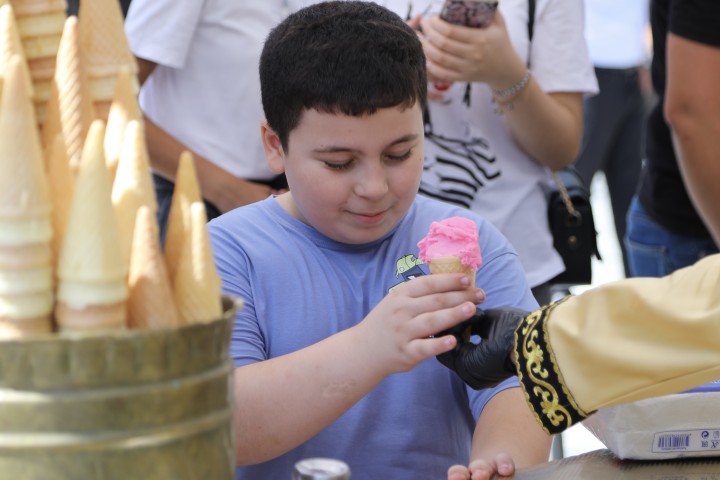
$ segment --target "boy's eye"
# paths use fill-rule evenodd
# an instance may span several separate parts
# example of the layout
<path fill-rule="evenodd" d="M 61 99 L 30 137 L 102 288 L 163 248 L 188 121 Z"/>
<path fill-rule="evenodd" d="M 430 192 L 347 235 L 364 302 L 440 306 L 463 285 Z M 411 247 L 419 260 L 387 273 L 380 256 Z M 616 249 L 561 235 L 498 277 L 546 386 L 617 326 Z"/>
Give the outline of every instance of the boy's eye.
<path fill-rule="evenodd" d="M 345 162 L 340 163 L 332 162 L 324 162 L 327 167 L 334 170 L 344 170 L 350 167 L 352 161 L 347 161 Z"/>
<path fill-rule="evenodd" d="M 406 151 L 398 154 L 389 154 L 391 153 L 386 154 L 386 157 L 391 160 L 396 161 L 404 160 L 411 156 L 412 152 L 412 149 L 410 149 Z"/>

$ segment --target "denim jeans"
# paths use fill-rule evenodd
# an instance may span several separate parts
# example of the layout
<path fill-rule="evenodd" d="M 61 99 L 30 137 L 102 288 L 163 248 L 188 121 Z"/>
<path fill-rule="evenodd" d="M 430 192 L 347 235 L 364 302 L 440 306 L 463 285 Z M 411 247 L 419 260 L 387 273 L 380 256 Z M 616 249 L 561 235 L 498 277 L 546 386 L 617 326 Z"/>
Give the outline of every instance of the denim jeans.
<path fill-rule="evenodd" d="M 669 231 L 651 219 L 636 197 L 633 197 L 627 216 L 627 233 L 625 239 L 625 243 L 629 258 L 630 276 L 661 277 L 669 274 L 678 269 L 690 266 L 703 257 L 719 252 L 717 246 L 711 238 L 702 238 L 687 236 Z"/>

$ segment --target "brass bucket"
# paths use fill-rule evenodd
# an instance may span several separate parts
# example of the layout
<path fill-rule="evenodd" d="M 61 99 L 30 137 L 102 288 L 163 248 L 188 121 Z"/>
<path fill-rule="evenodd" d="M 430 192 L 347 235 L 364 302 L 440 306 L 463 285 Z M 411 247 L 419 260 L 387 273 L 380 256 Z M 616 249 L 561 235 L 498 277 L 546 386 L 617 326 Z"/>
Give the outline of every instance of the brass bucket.
<path fill-rule="evenodd" d="M 133 330 L 79 337 L 56 335 L 18 341 L 0 342 L 0 478 L 18 480 L 233 480 L 235 467 L 232 431 L 232 367 L 228 351 L 234 315 L 241 303 L 223 297 L 223 317 L 212 322 L 164 330 Z"/>

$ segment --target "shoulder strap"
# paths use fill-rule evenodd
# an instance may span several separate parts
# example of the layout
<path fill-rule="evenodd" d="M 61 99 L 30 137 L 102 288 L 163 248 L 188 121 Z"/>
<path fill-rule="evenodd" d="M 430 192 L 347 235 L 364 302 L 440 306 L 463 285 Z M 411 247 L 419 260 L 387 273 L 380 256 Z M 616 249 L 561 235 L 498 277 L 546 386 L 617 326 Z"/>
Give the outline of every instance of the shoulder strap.
<path fill-rule="evenodd" d="M 529 42 L 532 42 L 534 30 L 535 10 L 536 5 L 535 4 L 535 0 L 528 0 L 528 23 L 527 27 L 528 35 Z"/>

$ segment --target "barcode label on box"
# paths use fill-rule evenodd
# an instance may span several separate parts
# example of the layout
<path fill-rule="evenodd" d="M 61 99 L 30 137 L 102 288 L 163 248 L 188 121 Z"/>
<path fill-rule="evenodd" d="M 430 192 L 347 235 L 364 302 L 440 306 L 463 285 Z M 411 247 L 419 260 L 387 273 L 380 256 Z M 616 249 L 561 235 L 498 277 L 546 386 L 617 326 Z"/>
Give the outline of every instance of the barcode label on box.
<path fill-rule="evenodd" d="M 713 429 L 704 429 L 663 432 L 659 432 L 654 435 L 653 450 L 654 453 L 675 452 L 707 452 L 716 451 L 720 454 L 720 429 L 715 428 Z"/>

